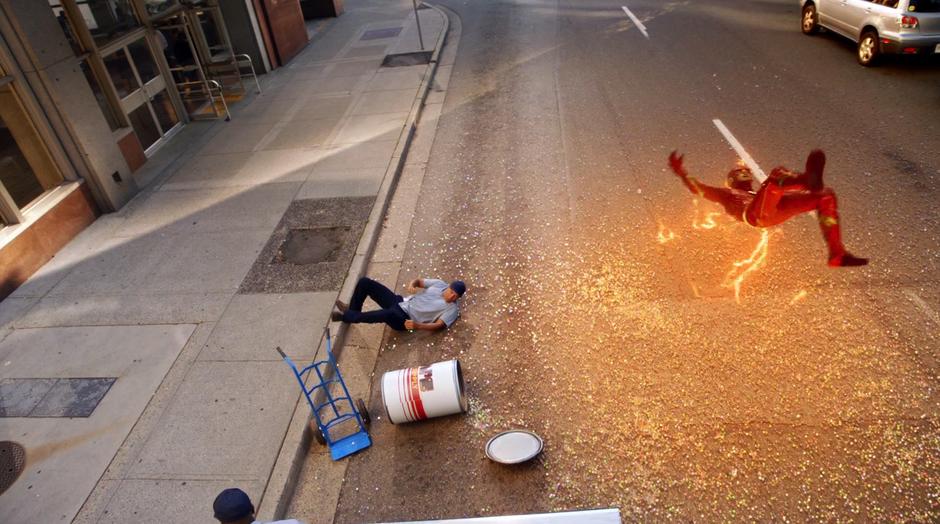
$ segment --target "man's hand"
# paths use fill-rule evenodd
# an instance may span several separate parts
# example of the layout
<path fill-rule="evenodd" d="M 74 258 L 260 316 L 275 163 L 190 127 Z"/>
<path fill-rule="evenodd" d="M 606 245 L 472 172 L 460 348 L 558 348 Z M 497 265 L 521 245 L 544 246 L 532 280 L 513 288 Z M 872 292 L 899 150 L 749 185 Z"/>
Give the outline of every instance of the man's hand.
<path fill-rule="evenodd" d="M 446 326 L 445 322 L 440 319 L 435 320 L 433 323 L 427 324 L 416 322 L 410 319 L 404 321 L 404 326 L 407 330 L 412 331 L 417 330 L 438 331 L 445 328 Z"/>
<path fill-rule="evenodd" d="M 669 165 L 675 174 L 683 178 L 687 178 L 688 174 L 683 165 L 684 155 L 679 155 L 677 151 L 673 151 L 669 157 Z"/>

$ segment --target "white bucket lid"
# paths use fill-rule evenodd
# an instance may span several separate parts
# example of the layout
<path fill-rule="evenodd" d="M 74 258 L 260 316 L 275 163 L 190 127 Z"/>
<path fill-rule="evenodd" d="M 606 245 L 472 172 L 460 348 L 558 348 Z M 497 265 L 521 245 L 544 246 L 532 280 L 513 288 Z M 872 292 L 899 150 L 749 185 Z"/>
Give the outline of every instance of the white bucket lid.
<path fill-rule="evenodd" d="M 512 464 L 524 462 L 533 458 L 543 450 L 543 441 L 539 436 L 532 432 L 524 430 L 510 430 L 498 434 L 490 439 L 485 448 L 486 456 L 497 463 Z"/>

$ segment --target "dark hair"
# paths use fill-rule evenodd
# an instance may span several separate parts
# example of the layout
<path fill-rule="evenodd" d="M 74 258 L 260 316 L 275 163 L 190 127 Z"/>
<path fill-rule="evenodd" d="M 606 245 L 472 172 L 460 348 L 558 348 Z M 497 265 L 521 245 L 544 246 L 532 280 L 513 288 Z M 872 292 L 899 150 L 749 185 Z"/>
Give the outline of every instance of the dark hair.
<path fill-rule="evenodd" d="M 466 286 L 464 282 L 459 280 L 454 280 L 449 286 L 455 293 L 457 293 L 458 297 L 462 297 L 466 290 Z"/>
<path fill-rule="evenodd" d="M 248 495 L 240 489 L 236 488 L 230 488 L 222 491 L 216 498 L 213 504 L 214 517 L 221 522 L 234 522 L 254 514 L 255 509 Z"/>

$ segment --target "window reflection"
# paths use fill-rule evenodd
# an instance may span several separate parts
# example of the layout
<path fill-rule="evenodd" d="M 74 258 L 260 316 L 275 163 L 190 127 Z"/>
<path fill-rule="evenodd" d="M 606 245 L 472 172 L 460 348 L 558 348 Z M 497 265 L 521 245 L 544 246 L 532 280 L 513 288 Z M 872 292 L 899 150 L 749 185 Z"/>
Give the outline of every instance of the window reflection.
<path fill-rule="evenodd" d="M 23 210 L 48 190 L 53 188 L 62 182 L 61 174 L 47 153 L 40 138 L 32 124 L 11 84 L 0 87 L 0 183 L 9 193 L 16 206 Z"/>
<path fill-rule="evenodd" d="M 119 98 L 124 98 L 141 87 L 135 76 L 123 48 L 116 52 L 103 58 L 104 62 L 116 90 Z"/>
<path fill-rule="evenodd" d="M 158 120 L 164 134 L 174 127 L 178 122 L 178 117 L 166 90 L 163 90 L 154 97 L 152 101 L 153 108 Z"/>
<path fill-rule="evenodd" d="M 157 16 L 179 5 L 178 0 L 145 0 L 145 6 L 148 14 L 152 17 Z"/>
<path fill-rule="evenodd" d="M 134 13 L 130 0 L 78 0 L 76 3 L 92 36 L 99 47 L 116 38 L 127 33 L 141 26 Z"/>
<path fill-rule="evenodd" d="M 44 189 L 26 159 L 2 117 L 0 117 L 0 182 L 10 194 L 19 208 L 25 207 L 43 193 Z"/>
<path fill-rule="evenodd" d="M 145 84 L 157 76 L 159 72 L 148 47 L 145 41 L 142 39 L 132 43 L 128 46 L 132 59 L 142 82 Z"/>
<path fill-rule="evenodd" d="M 80 65 L 83 73 L 91 88 L 97 102 L 109 126 L 112 131 L 122 127 L 121 121 L 118 118 L 115 111 L 107 99 L 97 79 L 86 60 L 81 60 Z"/>
<path fill-rule="evenodd" d="M 83 50 L 79 43 L 74 30 L 59 0 L 49 0 L 50 6 L 73 52 L 76 56 L 80 56 L 82 54 Z"/>
<path fill-rule="evenodd" d="M 207 45 L 210 51 L 214 56 L 216 52 L 225 49 L 224 43 L 221 38 L 221 34 L 217 27 L 218 20 L 214 17 L 214 11 L 198 11 L 197 16 Z"/>
<path fill-rule="evenodd" d="M 127 115 L 143 149 L 146 150 L 158 140 L 161 138 L 161 132 L 157 127 L 152 115 L 147 104 L 142 104 Z"/>

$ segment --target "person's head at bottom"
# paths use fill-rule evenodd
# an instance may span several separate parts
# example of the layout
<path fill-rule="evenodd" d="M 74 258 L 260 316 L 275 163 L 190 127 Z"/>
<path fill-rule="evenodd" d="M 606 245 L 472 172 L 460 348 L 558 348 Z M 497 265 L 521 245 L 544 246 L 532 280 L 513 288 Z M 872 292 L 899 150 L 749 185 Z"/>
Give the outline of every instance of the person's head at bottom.
<path fill-rule="evenodd" d="M 442 294 L 442 296 L 446 302 L 451 303 L 455 302 L 458 299 L 466 292 L 466 286 L 464 282 L 456 279 L 455 281 L 451 282 L 447 289 Z"/>
<path fill-rule="evenodd" d="M 216 498 L 213 504 L 214 516 L 221 524 L 251 524 L 254 520 L 255 509 L 248 495 L 240 489 L 236 488 L 230 488 L 222 491 Z"/>

